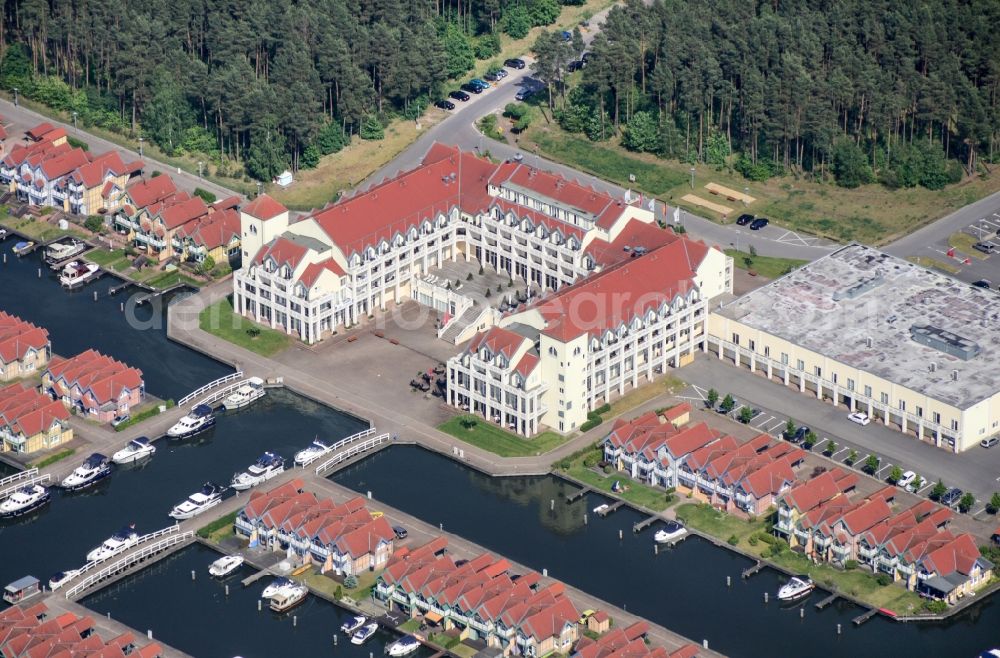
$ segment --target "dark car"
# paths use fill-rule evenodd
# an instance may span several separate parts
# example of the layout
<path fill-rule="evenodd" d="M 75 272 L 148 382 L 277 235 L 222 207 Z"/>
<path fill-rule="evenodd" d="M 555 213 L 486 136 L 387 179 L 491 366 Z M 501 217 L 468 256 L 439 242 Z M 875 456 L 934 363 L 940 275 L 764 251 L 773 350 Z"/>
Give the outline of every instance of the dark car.
<path fill-rule="evenodd" d="M 403 527 L 398 525 L 391 527 L 397 539 L 405 539 L 408 535 L 408 531 Z"/>
<path fill-rule="evenodd" d="M 791 437 L 788 438 L 789 441 L 797 444 L 803 442 L 805 438 L 810 431 L 810 428 L 806 426 L 800 426 Z"/>
<path fill-rule="evenodd" d="M 523 59 L 515 58 L 505 60 L 504 65 L 509 68 L 518 69 L 524 69 L 526 65 Z"/>
<path fill-rule="evenodd" d="M 484 76 L 485 79 L 489 81 L 496 81 L 500 79 L 500 76 L 498 72 L 487 72 Z"/>
<path fill-rule="evenodd" d="M 751 230 L 759 230 L 763 228 L 768 225 L 769 221 L 767 218 L 756 218 L 751 222 L 749 226 Z"/>
<path fill-rule="evenodd" d="M 435 106 L 441 109 L 448 110 L 452 110 L 455 108 L 455 104 L 450 101 L 442 99 L 436 102 Z"/>
<path fill-rule="evenodd" d="M 477 86 L 484 90 L 490 88 L 490 84 L 485 81 L 481 79 L 476 78 L 469 81 L 469 84 Z"/>
<path fill-rule="evenodd" d="M 476 94 L 480 94 L 483 92 L 483 88 L 479 86 L 469 83 L 461 85 L 461 90 L 467 92 Z"/>
<path fill-rule="evenodd" d="M 981 279 L 972 283 L 972 285 L 981 288 L 990 289 L 992 284 L 989 280 L 985 279 Z"/>
<path fill-rule="evenodd" d="M 529 89 L 523 89 L 518 91 L 514 98 L 518 101 L 525 101 L 533 95 L 533 90 Z"/>
<path fill-rule="evenodd" d="M 456 90 L 449 93 L 449 97 L 466 103 L 470 98 L 469 94 L 468 94 L 463 91 Z"/>
<path fill-rule="evenodd" d="M 947 507 L 952 507 L 958 504 L 963 495 L 963 491 L 958 488 L 951 488 L 941 497 L 940 502 L 943 505 Z"/>
<path fill-rule="evenodd" d="M 754 221 L 754 215 L 745 213 L 740 215 L 737 219 L 735 224 L 743 226 L 749 224 Z"/>

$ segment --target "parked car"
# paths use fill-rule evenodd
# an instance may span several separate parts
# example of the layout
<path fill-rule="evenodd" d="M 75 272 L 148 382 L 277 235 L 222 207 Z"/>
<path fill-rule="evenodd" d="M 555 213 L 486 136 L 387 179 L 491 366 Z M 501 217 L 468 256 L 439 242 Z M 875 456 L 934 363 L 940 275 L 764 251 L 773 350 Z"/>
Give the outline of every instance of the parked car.
<path fill-rule="evenodd" d="M 941 497 L 940 502 L 943 505 L 947 507 L 953 507 L 957 505 L 964 493 L 960 488 L 951 488 Z"/>
<path fill-rule="evenodd" d="M 903 473 L 901 477 L 897 482 L 897 486 L 905 489 L 909 487 L 914 481 L 916 477 L 916 473 L 912 471 L 908 470 Z"/>
<path fill-rule="evenodd" d="M 752 230 L 759 230 L 763 228 L 769 224 L 769 220 L 766 218 L 760 217 L 755 219 L 750 223 L 749 228 Z"/>
<path fill-rule="evenodd" d="M 116 428 L 122 425 L 131 420 L 130 414 L 126 414 L 122 415 L 116 415 L 111 422 L 111 427 Z"/>
<path fill-rule="evenodd" d="M 484 76 L 485 79 L 489 81 L 498 81 L 500 78 L 499 72 L 487 72 Z"/>
<path fill-rule="evenodd" d="M 490 84 L 484 80 L 477 78 L 469 81 L 469 84 L 477 86 L 484 90 L 490 88 Z"/>
<path fill-rule="evenodd" d="M 750 224 L 755 220 L 754 215 L 745 213 L 739 216 L 736 221 L 736 224 L 742 226 Z"/>
<path fill-rule="evenodd" d="M 408 535 L 408 531 L 404 527 L 397 525 L 392 527 L 394 534 L 397 539 L 405 539 Z"/>
<path fill-rule="evenodd" d="M 459 90 L 456 90 L 449 93 L 449 97 L 463 102 L 467 102 L 470 98 L 469 94 Z"/>
<path fill-rule="evenodd" d="M 451 110 L 455 109 L 455 104 L 450 101 L 442 99 L 436 102 L 435 106 L 441 109 L 447 110 Z"/>
<path fill-rule="evenodd" d="M 980 445 L 984 448 L 990 448 L 997 445 L 1000 441 L 1000 437 L 994 436 L 981 440 Z"/>
<path fill-rule="evenodd" d="M 987 279 L 981 279 L 976 281 L 971 285 L 978 287 L 986 289 L 990 289 L 992 286 L 991 282 Z"/>
<path fill-rule="evenodd" d="M 520 70 L 525 68 L 526 64 L 525 64 L 524 60 L 517 58 L 513 58 L 505 60 L 504 65 L 506 67 Z"/>
<path fill-rule="evenodd" d="M 480 94 L 485 90 L 481 87 L 470 83 L 466 83 L 461 86 L 461 90 L 469 93 Z"/>
<path fill-rule="evenodd" d="M 529 89 L 523 89 L 518 91 L 514 98 L 518 101 L 524 101 L 533 95 L 533 91 Z"/>
<path fill-rule="evenodd" d="M 983 253 L 988 254 L 993 254 L 998 252 L 996 246 L 991 243 L 983 242 L 978 242 L 973 245 L 973 248 Z"/>
<path fill-rule="evenodd" d="M 795 432 L 789 439 L 790 442 L 797 444 L 803 442 L 806 436 L 810 432 L 810 428 L 806 426 L 799 426 Z"/>
<path fill-rule="evenodd" d="M 860 412 L 855 412 L 848 415 L 848 420 L 858 424 L 864 426 L 868 425 L 871 421 L 869 417 L 866 413 Z"/>

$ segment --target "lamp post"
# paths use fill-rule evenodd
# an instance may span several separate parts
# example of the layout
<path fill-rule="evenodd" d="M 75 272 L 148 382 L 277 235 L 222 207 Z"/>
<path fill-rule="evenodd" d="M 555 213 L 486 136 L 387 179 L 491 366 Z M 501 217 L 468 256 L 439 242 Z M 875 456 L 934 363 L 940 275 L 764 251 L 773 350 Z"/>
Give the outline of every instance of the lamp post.
<path fill-rule="evenodd" d="M 200 161 L 197 163 L 198 167 L 198 175 L 200 179 L 202 176 L 202 171 L 203 163 L 204 162 Z"/>
<path fill-rule="evenodd" d="M 78 114 L 75 110 L 74 112 L 73 110 L 72 115 L 74 126 L 74 130 L 77 131 L 78 127 L 77 122 Z"/>
<path fill-rule="evenodd" d="M 13 90 L 15 98 L 14 97 L 14 101 L 15 107 L 19 105 L 18 99 L 18 95 L 19 89 L 16 87 L 14 87 Z"/>
<path fill-rule="evenodd" d="M 745 194 L 743 201 L 745 206 L 749 205 L 748 197 L 749 199 L 749 189 L 748 187 L 744 187 L 744 196 Z"/>
<path fill-rule="evenodd" d="M 144 138 L 140 136 L 139 138 L 138 136 L 139 154 L 140 158 L 143 157 L 143 146 Z"/>
<path fill-rule="evenodd" d="M 696 169 L 693 165 L 689 170 L 690 172 L 690 185 L 692 190 L 694 190 L 694 185 Z"/>

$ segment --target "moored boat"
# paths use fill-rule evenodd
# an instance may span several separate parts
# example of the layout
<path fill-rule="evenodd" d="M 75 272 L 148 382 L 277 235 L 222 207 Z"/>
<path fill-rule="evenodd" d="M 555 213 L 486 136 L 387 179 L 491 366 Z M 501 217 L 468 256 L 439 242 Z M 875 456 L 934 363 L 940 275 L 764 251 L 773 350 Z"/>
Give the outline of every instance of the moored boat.
<path fill-rule="evenodd" d="M 395 657 L 399 657 L 407 655 L 417 650 L 420 646 L 420 641 L 415 637 L 411 635 L 407 635 L 389 645 L 386 649 L 386 653 L 390 656 Z"/>
<path fill-rule="evenodd" d="M 180 520 L 188 519 L 200 514 L 222 502 L 222 495 L 225 488 L 209 482 L 203 485 L 201 490 L 192 494 L 183 501 L 174 506 L 168 516 Z"/>
<path fill-rule="evenodd" d="M 52 590 L 57 590 L 78 575 L 80 574 L 79 570 L 69 570 L 55 573 L 49 580 L 48 586 Z"/>
<path fill-rule="evenodd" d="M 609 508 L 609 504 L 602 504 L 597 506 L 591 510 L 595 513 L 599 514 L 603 512 Z"/>
<path fill-rule="evenodd" d="M 793 601 L 803 597 L 810 593 L 816 586 L 808 576 L 793 576 L 788 582 L 779 589 L 777 596 L 780 601 Z"/>
<path fill-rule="evenodd" d="M 59 278 L 60 283 L 63 287 L 70 288 L 74 288 L 80 286 L 93 279 L 97 278 L 100 274 L 100 267 L 96 264 L 74 260 L 68 263 L 61 271 Z"/>
<path fill-rule="evenodd" d="M 247 490 L 277 476 L 284 471 L 284 458 L 272 452 L 265 452 L 258 460 L 245 471 L 234 475 L 230 486 L 237 491 Z"/>
<path fill-rule="evenodd" d="M 55 242 L 48 245 L 45 250 L 43 258 L 50 265 L 57 265 L 83 252 L 87 247 L 86 243 L 75 238 L 71 238 L 68 242 Z"/>
<path fill-rule="evenodd" d="M 331 446 L 317 437 L 308 447 L 298 452 L 294 455 L 294 461 L 297 466 L 305 466 L 311 463 L 329 451 Z"/>
<path fill-rule="evenodd" d="M 135 529 L 135 524 L 123 528 L 114 534 L 100 545 L 91 550 L 86 556 L 87 561 L 98 561 L 105 560 L 126 551 L 138 542 L 139 536 Z"/>
<path fill-rule="evenodd" d="M 244 562 L 244 557 L 236 555 L 228 555 L 219 558 L 211 563 L 208 570 L 210 575 L 217 577 L 224 577 L 236 571 Z"/>
<path fill-rule="evenodd" d="M 112 461 L 117 464 L 128 464 L 150 456 L 155 453 L 156 449 L 147 437 L 138 437 L 131 441 L 122 449 L 116 452 L 112 456 Z"/>
<path fill-rule="evenodd" d="M 304 602 L 308 595 L 308 588 L 303 585 L 294 585 L 280 591 L 271 598 L 269 606 L 272 611 L 283 613 L 288 611 Z"/>
<path fill-rule="evenodd" d="M 184 416 L 174 425 L 167 430 L 167 436 L 176 439 L 181 439 L 190 437 L 207 430 L 215 424 L 215 418 L 212 408 L 207 405 L 197 405 L 191 412 Z"/>
<path fill-rule="evenodd" d="M 227 410 L 235 410 L 247 406 L 265 395 L 264 382 L 260 377 L 251 377 L 233 393 L 226 397 L 223 403 L 223 407 Z"/>
<path fill-rule="evenodd" d="M 367 617 L 359 615 L 356 615 L 342 624 L 341 631 L 350 635 L 365 625 L 368 621 Z"/>
<path fill-rule="evenodd" d="M 262 598 L 270 599 L 284 589 L 292 587 L 296 585 L 296 582 L 290 578 L 281 576 L 274 579 L 263 591 L 261 597 Z"/>
<path fill-rule="evenodd" d="M 60 486 L 70 491 L 77 491 L 91 486 L 102 480 L 111 474 L 112 468 L 107 457 L 99 453 L 93 453 L 86 460 L 61 482 Z"/>
<path fill-rule="evenodd" d="M 668 543 L 679 539 L 688 533 L 687 529 L 679 522 L 670 520 L 666 522 L 662 528 L 657 530 L 654 536 L 654 541 L 658 543 Z"/>
<path fill-rule="evenodd" d="M 351 643 L 357 645 L 362 645 L 374 635 L 378 628 L 378 623 L 373 621 L 358 629 L 352 636 Z"/>
<path fill-rule="evenodd" d="M 51 499 L 51 494 L 46 487 L 37 484 L 20 487 L 0 503 L 0 518 L 13 518 L 26 515 L 46 505 Z"/>
<path fill-rule="evenodd" d="M 13 253 L 18 256 L 23 256 L 29 253 L 35 245 L 35 241 L 18 241 L 12 249 Z"/>

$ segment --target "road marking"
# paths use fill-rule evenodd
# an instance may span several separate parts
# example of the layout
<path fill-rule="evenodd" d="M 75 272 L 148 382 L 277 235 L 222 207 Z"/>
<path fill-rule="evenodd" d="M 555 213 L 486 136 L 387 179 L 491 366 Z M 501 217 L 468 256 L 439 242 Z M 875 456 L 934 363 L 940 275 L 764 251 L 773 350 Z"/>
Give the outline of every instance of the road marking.
<path fill-rule="evenodd" d="M 754 420 L 751 424 L 754 428 L 761 429 L 765 425 L 771 421 L 774 420 L 774 416 L 767 415 L 765 418 L 763 413 L 760 418 Z"/>
<path fill-rule="evenodd" d="M 831 456 L 831 458 L 835 459 L 839 455 L 850 450 L 849 448 L 842 448 L 842 449 L 838 451 Z"/>
<path fill-rule="evenodd" d="M 892 467 L 894 465 L 890 463 L 880 468 L 876 471 L 876 477 L 880 476 L 881 472 Z"/>
<path fill-rule="evenodd" d="M 927 490 L 928 489 L 934 486 L 936 483 L 925 481 L 927 483 L 916 493 L 920 494 Z"/>

